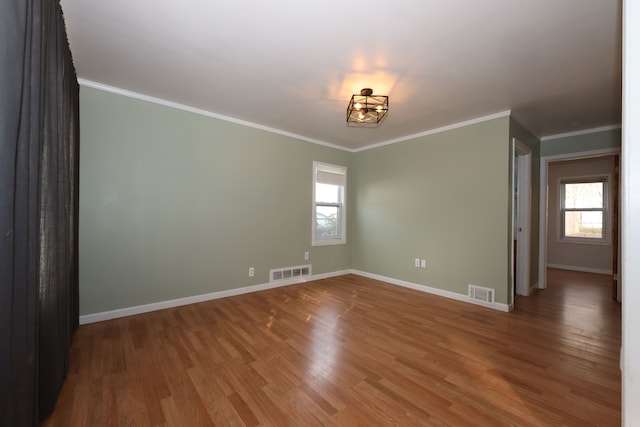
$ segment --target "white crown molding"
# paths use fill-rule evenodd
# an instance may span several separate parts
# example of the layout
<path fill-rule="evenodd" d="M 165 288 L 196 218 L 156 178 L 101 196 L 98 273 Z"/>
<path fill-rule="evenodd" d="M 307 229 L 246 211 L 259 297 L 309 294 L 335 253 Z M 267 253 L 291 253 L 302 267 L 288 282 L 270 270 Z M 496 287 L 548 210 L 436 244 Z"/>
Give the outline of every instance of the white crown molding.
<path fill-rule="evenodd" d="M 541 156 L 541 166 L 546 167 L 549 162 L 564 160 L 573 160 L 590 158 L 595 157 L 600 157 L 610 155 L 618 154 L 622 151 L 620 147 L 613 147 L 609 148 L 606 148 L 594 150 L 577 152 L 565 153 L 553 155 L 545 156 Z"/>
<path fill-rule="evenodd" d="M 78 78 L 79 85 L 135 99 L 160 105 L 197 114 L 241 125 L 273 133 L 316 144 L 344 151 L 352 152 L 353 150 L 334 144 L 274 128 L 220 114 L 158 98 L 127 90 L 88 80 Z"/>
<path fill-rule="evenodd" d="M 540 139 L 542 143 L 542 141 L 546 141 L 564 138 L 575 136 L 579 136 L 584 135 L 606 131 L 612 130 L 621 129 L 621 125 L 617 125 L 613 125 L 576 131 L 558 134 L 553 135 L 545 136 Z"/>
<path fill-rule="evenodd" d="M 363 151 L 410 140 L 425 136 L 431 135 L 480 123 L 504 117 L 507 117 L 511 115 L 511 110 L 507 110 L 489 115 L 476 118 L 429 130 L 378 143 L 357 149 L 351 150 L 355 152 Z"/>
<path fill-rule="evenodd" d="M 418 133 L 374 144 L 356 149 L 347 148 L 339 145 L 270 127 L 197 108 L 128 90 L 115 87 L 94 81 L 78 78 L 79 85 L 139 100 L 185 111 L 245 126 L 316 144 L 340 150 L 354 153 L 397 143 L 413 139 L 424 136 L 431 135 L 507 116 L 511 115 L 511 109 L 501 112 L 473 119 Z"/>

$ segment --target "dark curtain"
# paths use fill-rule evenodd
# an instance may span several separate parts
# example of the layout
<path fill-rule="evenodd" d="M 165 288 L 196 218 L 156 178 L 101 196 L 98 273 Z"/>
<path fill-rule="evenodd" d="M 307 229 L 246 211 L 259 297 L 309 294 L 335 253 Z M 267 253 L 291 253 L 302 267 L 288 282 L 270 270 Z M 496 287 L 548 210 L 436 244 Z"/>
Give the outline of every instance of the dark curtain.
<path fill-rule="evenodd" d="M 60 3 L 54 0 L 1 0 L 0 5 L 0 144 L 0 424 L 4 426 L 35 426 L 53 410 L 57 396 L 68 371 L 71 339 L 78 325 L 78 248 L 77 241 L 78 219 L 79 89 L 68 43 Z"/>

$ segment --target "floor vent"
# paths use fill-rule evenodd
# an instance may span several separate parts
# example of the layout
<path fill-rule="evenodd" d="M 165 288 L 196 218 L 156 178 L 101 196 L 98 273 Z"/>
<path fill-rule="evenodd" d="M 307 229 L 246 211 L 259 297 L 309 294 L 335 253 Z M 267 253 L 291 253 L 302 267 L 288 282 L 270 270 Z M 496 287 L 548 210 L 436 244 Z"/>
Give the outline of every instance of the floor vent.
<path fill-rule="evenodd" d="M 298 266 L 275 269 L 270 270 L 270 282 L 294 279 L 302 277 L 311 275 L 311 265 L 304 265 L 302 266 Z"/>
<path fill-rule="evenodd" d="M 494 304 L 494 298 L 495 290 L 490 288 L 486 288 L 473 285 L 468 285 L 468 297 L 472 300 L 479 302 Z"/>

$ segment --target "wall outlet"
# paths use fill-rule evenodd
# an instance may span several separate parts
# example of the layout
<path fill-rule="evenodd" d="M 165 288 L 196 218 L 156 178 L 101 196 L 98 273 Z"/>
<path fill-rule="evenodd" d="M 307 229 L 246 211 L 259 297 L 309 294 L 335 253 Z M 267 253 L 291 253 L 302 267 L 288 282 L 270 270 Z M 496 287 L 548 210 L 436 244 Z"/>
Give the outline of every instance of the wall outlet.
<path fill-rule="evenodd" d="M 254 267 L 250 267 L 249 270 L 249 277 L 254 277 L 255 273 Z"/>
<path fill-rule="evenodd" d="M 426 268 L 426 261 L 425 259 L 421 259 L 420 262 L 420 267 L 422 268 Z"/>
<path fill-rule="evenodd" d="M 309 252 L 304 252 L 304 258 L 305 260 L 309 260 Z"/>
<path fill-rule="evenodd" d="M 415 264 L 414 264 L 416 268 L 419 268 L 420 266 L 420 259 L 416 258 L 415 260 Z"/>

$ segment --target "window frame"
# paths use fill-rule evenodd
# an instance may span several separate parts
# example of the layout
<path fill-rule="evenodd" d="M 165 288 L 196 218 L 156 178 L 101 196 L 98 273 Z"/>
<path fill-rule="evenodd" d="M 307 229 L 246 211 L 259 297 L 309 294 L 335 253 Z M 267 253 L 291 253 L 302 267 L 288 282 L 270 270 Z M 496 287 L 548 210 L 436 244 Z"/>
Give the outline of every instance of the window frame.
<path fill-rule="evenodd" d="M 313 161 L 312 194 L 312 201 L 311 242 L 312 246 L 320 246 L 346 244 L 347 240 L 346 202 L 347 198 L 347 167 L 343 166 Z M 344 176 L 343 180 L 338 203 L 326 202 L 316 202 L 316 187 L 318 183 L 318 172 L 325 172 Z M 317 206 L 329 206 L 338 208 L 338 216 L 339 238 L 317 238 L 316 222 Z"/>
<path fill-rule="evenodd" d="M 566 243 L 596 245 L 611 245 L 611 233 L 610 228 L 612 223 L 611 220 L 610 197 L 611 191 L 611 175 L 606 174 L 604 175 L 596 175 L 569 177 L 562 177 L 558 179 L 559 206 L 558 233 L 558 241 L 562 243 Z M 603 208 L 565 208 L 565 184 L 571 184 L 594 183 L 599 182 L 603 184 Z M 568 212 L 602 212 L 602 238 L 568 236 L 565 235 L 565 213 Z"/>

